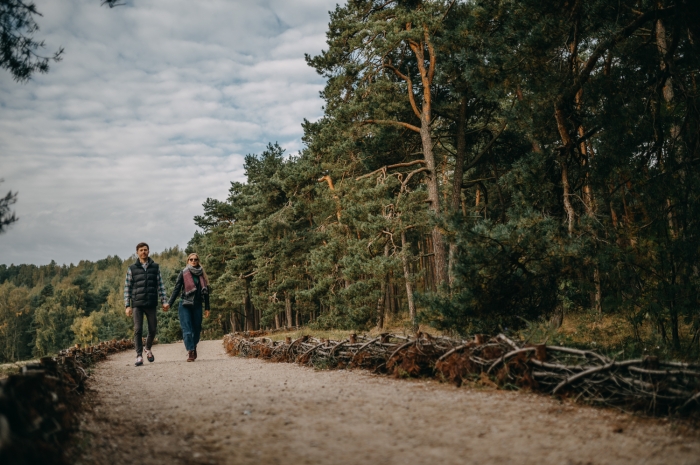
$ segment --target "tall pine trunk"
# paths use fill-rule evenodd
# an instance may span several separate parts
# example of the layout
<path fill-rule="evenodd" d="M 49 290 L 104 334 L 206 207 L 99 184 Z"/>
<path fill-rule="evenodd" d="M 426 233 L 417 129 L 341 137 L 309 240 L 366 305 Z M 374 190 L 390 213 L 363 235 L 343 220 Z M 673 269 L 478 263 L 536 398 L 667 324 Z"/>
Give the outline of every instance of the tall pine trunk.
<path fill-rule="evenodd" d="M 561 166 L 561 176 L 563 192 L 563 201 L 564 207 L 567 217 L 567 228 L 570 236 L 573 234 L 575 214 L 571 201 L 571 192 L 568 173 L 568 160 L 570 151 L 573 143 L 566 127 L 565 118 L 560 104 L 555 107 L 555 116 L 559 133 L 563 144 L 563 152 L 560 158 Z"/>
<path fill-rule="evenodd" d="M 670 251 L 672 256 L 670 261 L 672 270 L 670 288 L 669 310 L 671 323 L 672 344 L 675 350 L 680 350 L 679 325 L 678 310 L 676 304 L 676 266 L 673 254 L 673 247 Z M 673 53 L 669 48 L 667 40 L 665 26 L 660 18 L 656 23 L 655 31 L 657 48 L 660 56 L 660 69 L 667 72 L 667 62 L 671 62 Z M 674 214 L 673 203 L 670 198 L 667 197 L 665 202 L 668 210 L 667 217 L 670 241 L 678 239 L 679 232 Z M 668 76 L 664 83 L 662 90 L 663 99 L 668 107 L 670 106 L 674 98 L 674 94 L 672 77 Z M 670 128 L 672 137 L 679 133 L 680 128 L 675 125 Z M 675 150 L 671 149 L 667 154 L 668 158 L 674 158 Z M 663 172 L 664 163 L 660 163 Z"/>
<path fill-rule="evenodd" d="M 465 94 L 461 100 L 457 127 L 455 163 L 453 176 L 452 195 L 450 207 L 450 213 L 455 214 L 459 210 L 462 198 L 463 174 L 466 146 L 466 138 L 465 131 L 466 127 L 467 105 L 467 98 Z M 455 280 L 454 271 L 454 264 L 456 257 L 456 244 L 455 239 L 450 241 L 449 250 L 449 256 L 448 275 L 450 288 L 453 286 Z"/>
<path fill-rule="evenodd" d="M 246 278 L 244 281 L 245 291 L 244 305 L 246 330 L 251 331 L 255 330 L 255 316 L 254 311 L 250 297 L 249 284 L 249 279 Z"/>
<path fill-rule="evenodd" d="M 406 289 L 410 320 L 414 331 L 417 329 L 416 318 L 416 311 L 413 294 L 413 281 L 407 254 L 409 245 L 406 239 L 406 234 L 404 230 L 401 233 L 402 248 L 401 255 Z"/>
<path fill-rule="evenodd" d="M 428 197 L 430 204 L 430 208 L 436 217 L 440 219 L 441 211 L 439 193 L 439 186 L 435 160 L 432 148 L 433 144 L 429 126 L 430 122 L 428 118 L 421 118 L 421 138 L 424 156 L 429 173 L 427 177 Z M 434 257 L 434 279 L 438 287 L 447 281 L 447 257 L 444 239 L 442 233 L 437 225 L 433 229 L 431 233 Z"/>
<path fill-rule="evenodd" d="M 439 193 L 439 183 L 436 162 L 433 150 L 433 142 L 431 133 L 432 113 L 432 84 L 434 76 L 436 63 L 436 55 L 430 39 L 430 33 L 426 25 L 423 25 L 423 40 L 418 43 L 410 41 L 408 43 L 416 58 L 416 63 L 421 77 L 422 87 L 422 99 L 420 112 L 418 112 L 413 93 L 412 84 L 409 78 L 409 96 L 415 111 L 420 120 L 419 134 L 420 134 L 425 167 L 429 170 L 426 179 L 430 208 L 437 219 L 441 219 L 441 209 Z M 431 233 L 434 257 L 434 280 L 437 288 L 447 282 L 447 251 L 442 233 L 436 224 Z M 426 50 L 428 54 L 427 58 L 429 65 L 426 69 Z M 409 24 L 406 28 L 410 30 L 411 26 Z"/>
<path fill-rule="evenodd" d="M 292 307 L 291 298 L 289 292 L 285 291 L 284 296 L 285 294 L 285 305 L 286 323 L 288 327 L 292 327 L 293 325 Z"/>
<path fill-rule="evenodd" d="M 381 281 L 380 288 L 380 296 L 377 303 L 377 326 L 379 329 L 383 329 L 385 321 L 385 313 L 387 289 L 388 274 L 386 274 Z M 389 253 L 389 242 L 387 241 L 384 248 L 384 257 L 388 259 Z"/>
<path fill-rule="evenodd" d="M 234 311 L 231 313 L 230 320 L 232 331 L 234 333 L 238 331 L 238 327 L 237 320 L 238 320 L 237 315 L 235 311 Z"/>

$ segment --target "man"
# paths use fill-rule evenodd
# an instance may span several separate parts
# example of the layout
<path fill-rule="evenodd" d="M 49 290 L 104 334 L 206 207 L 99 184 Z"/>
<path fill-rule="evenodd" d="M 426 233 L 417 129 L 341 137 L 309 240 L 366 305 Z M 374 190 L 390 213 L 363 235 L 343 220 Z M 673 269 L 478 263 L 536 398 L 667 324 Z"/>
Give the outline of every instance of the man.
<path fill-rule="evenodd" d="M 124 292 L 125 311 L 127 316 L 133 315 L 134 327 L 134 341 L 137 356 L 135 366 L 143 366 L 143 350 L 142 333 L 143 317 L 146 316 L 148 327 L 148 331 L 145 350 L 148 361 L 153 362 L 154 358 L 151 348 L 156 333 L 157 321 L 156 312 L 159 299 L 162 304 L 163 311 L 168 311 L 169 307 L 165 289 L 159 267 L 149 256 L 149 245 L 143 242 L 136 246 L 138 260 L 128 268 L 125 281 Z"/>

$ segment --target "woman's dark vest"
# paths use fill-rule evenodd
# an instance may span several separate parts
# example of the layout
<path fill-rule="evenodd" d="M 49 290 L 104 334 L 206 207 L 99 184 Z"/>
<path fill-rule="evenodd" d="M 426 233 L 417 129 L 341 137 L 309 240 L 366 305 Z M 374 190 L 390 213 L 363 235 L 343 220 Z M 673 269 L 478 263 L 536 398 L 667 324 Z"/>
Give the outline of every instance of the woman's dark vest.
<path fill-rule="evenodd" d="M 154 307 L 158 305 L 158 285 L 159 265 L 149 258 L 149 265 L 145 271 L 139 260 L 134 264 L 130 266 L 132 277 L 132 287 L 131 298 L 133 307 Z"/>

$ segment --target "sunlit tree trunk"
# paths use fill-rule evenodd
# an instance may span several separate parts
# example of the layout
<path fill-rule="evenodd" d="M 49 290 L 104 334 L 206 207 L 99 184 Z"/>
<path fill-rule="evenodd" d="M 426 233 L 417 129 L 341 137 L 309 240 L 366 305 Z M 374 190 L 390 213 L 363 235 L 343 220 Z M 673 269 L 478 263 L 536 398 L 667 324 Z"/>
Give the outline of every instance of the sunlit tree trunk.
<path fill-rule="evenodd" d="M 423 159 L 428 172 L 426 179 L 429 207 L 435 216 L 440 218 L 442 214 L 439 193 L 439 183 L 435 156 L 433 150 L 433 140 L 431 132 L 432 114 L 432 85 L 435 73 L 436 57 L 427 26 L 423 26 L 423 37 L 422 41 L 407 40 L 408 45 L 416 58 L 416 62 L 421 81 L 421 95 L 422 100 L 419 105 L 414 92 L 414 84 L 409 73 L 405 74 L 388 62 L 385 66 L 406 82 L 409 100 L 414 113 L 420 121 L 420 127 L 404 122 L 377 120 L 367 120 L 368 123 L 389 124 L 396 124 L 419 133 L 421 140 Z M 447 283 L 447 250 L 443 235 L 437 224 L 431 232 L 434 260 L 434 280 L 437 286 Z M 413 25 L 407 23 L 406 29 L 410 31 Z"/>
<path fill-rule="evenodd" d="M 405 231 L 401 231 L 402 248 L 401 255 L 402 262 L 408 303 L 409 315 L 413 329 L 417 330 L 416 317 L 416 311 L 413 293 L 413 282 L 412 275 L 410 271 L 410 265 L 408 259 L 408 255 L 409 245 L 407 240 Z"/>
<path fill-rule="evenodd" d="M 378 299 L 377 306 L 377 326 L 379 329 L 383 329 L 385 321 L 385 310 L 387 299 L 386 300 L 387 291 L 387 287 L 388 275 L 381 280 L 380 287 L 380 295 Z M 384 248 L 384 257 L 388 259 L 389 253 L 389 242 L 387 241 Z"/>
<path fill-rule="evenodd" d="M 249 279 L 247 277 L 244 281 L 245 292 L 244 303 L 245 315 L 246 323 L 245 321 L 247 331 L 251 331 L 255 330 L 256 318 L 253 306 L 250 297 L 249 283 Z"/>
<path fill-rule="evenodd" d="M 286 325 L 289 327 L 293 326 L 293 321 L 292 308 L 291 297 L 289 293 L 290 292 L 285 291 L 284 293 L 285 299 L 285 307 Z"/>

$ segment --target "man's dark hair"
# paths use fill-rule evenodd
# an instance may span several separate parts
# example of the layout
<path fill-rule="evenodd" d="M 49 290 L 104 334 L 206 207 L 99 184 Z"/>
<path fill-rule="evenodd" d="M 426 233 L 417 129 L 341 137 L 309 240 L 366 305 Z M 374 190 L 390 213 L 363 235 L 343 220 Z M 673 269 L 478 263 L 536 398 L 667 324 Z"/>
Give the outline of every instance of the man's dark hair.
<path fill-rule="evenodd" d="M 139 248 L 144 247 L 144 246 L 150 250 L 150 248 L 147 243 L 143 242 L 141 242 L 137 244 L 136 248 L 137 252 Z"/>

